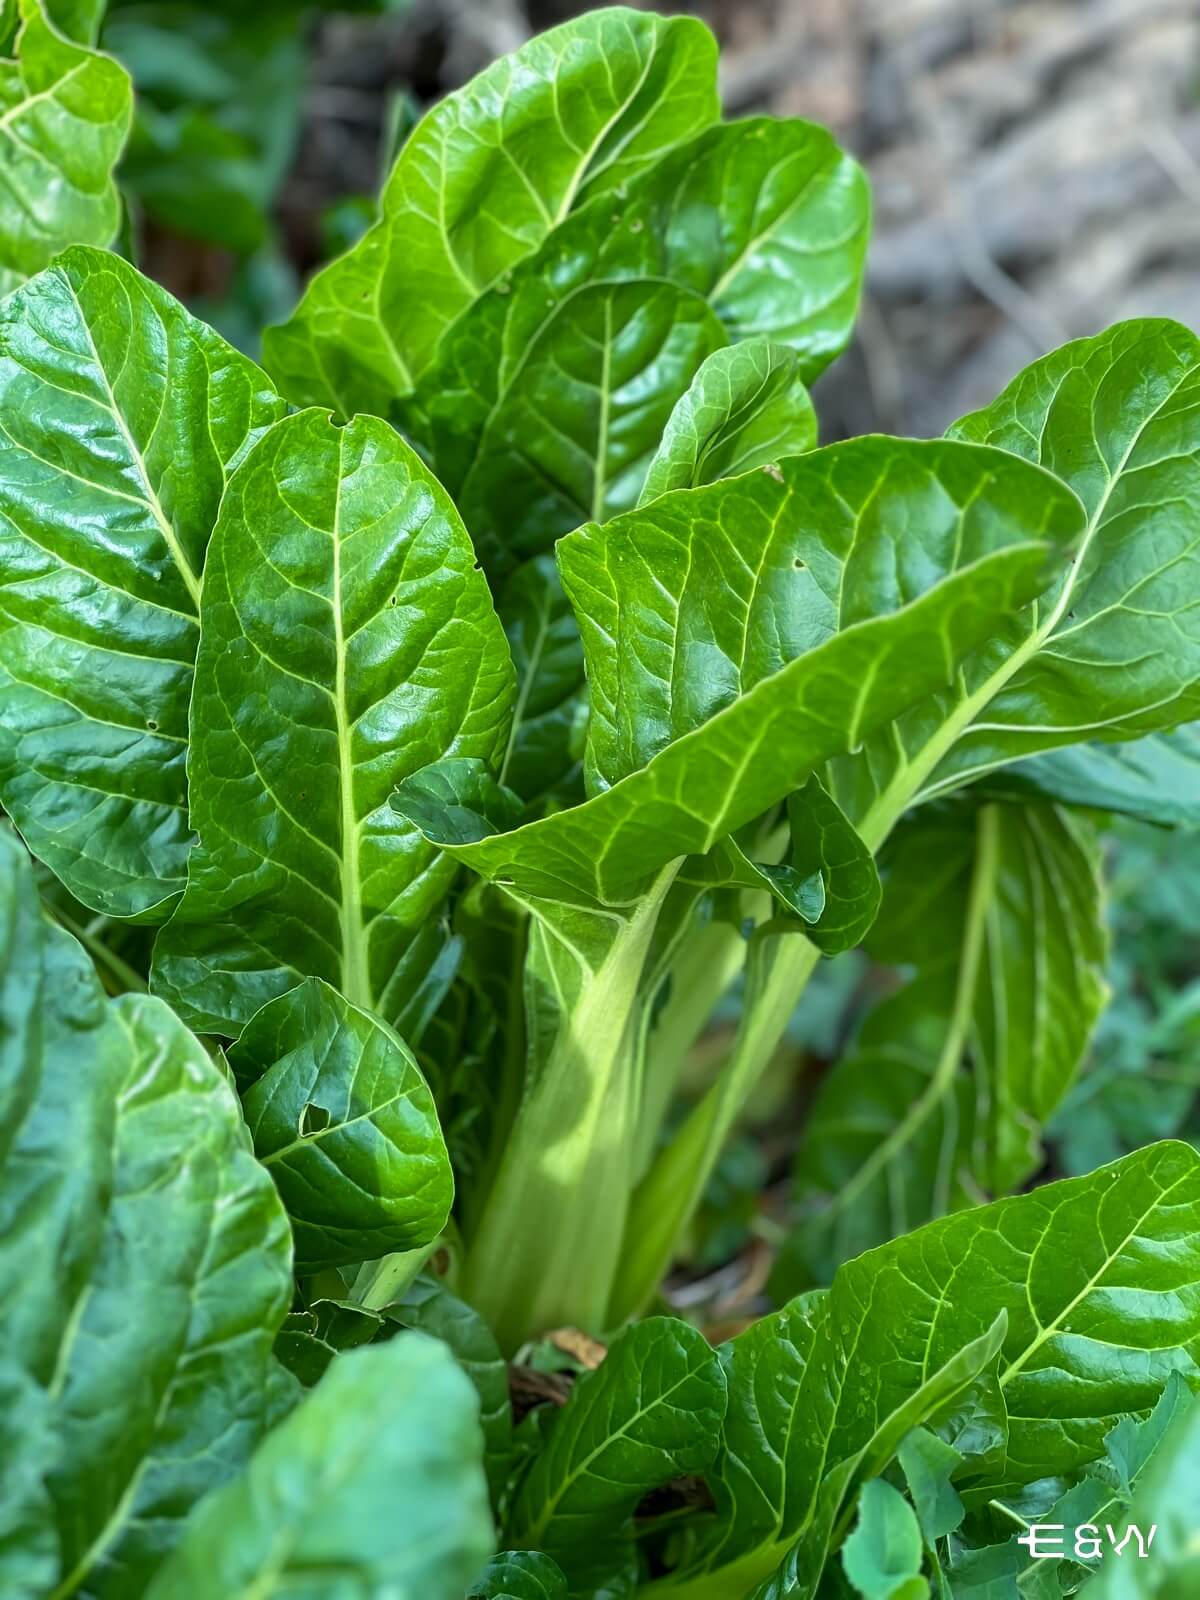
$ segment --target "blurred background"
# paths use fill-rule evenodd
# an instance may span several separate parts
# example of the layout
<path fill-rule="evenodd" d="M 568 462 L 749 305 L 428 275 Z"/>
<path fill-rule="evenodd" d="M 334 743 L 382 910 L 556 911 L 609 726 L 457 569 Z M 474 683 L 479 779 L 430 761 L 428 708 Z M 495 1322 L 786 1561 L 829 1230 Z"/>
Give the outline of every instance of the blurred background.
<path fill-rule="evenodd" d="M 828 124 L 869 171 L 877 215 L 858 339 L 817 386 L 824 441 L 871 430 L 928 436 L 996 393 L 1016 371 L 1049 348 L 1129 315 L 1168 315 L 1200 328 L 1200 0 L 700 0 L 682 6 L 659 0 L 658 9 L 694 12 L 721 36 L 726 111 L 804 116 Z M 285 317 L 310 270 L 350 245 L 373 220 L 378 184 L 422 109 L 540 29 L 592 7 L 561 0 L 210 0 L 205 4 L 112 0 L 102 40 L 134 73 L 140 110 L 121 180 L 130 205 L 127 247 L 142 266 L 253 354 L 264 324 Z M 1119 823 L 1110 831 L 1113 1002 L 1097 1035 L 1088 1068 L 1050 1128 L 1052 1169 L 1082 1172 L 1156 1136 L 1200 1137 L 1200 852 L 1196 834 Z M 746 1299 L 745 1264 L 770 1228 L 770 1194 L 783 1192 L 804 1100 L 849 1037 L 877 978 L 856 955 L 823 965 L 783 1052 L 713 1183 L 678 1294 L 721 1299 L 721 1275 L 734 1271 Z"/>

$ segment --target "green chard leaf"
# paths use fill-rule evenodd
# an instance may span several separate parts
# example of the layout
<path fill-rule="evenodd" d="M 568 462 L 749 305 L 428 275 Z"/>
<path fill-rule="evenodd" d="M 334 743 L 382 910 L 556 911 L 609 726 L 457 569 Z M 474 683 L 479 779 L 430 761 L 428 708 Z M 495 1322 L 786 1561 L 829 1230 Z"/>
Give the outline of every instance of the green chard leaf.
<path fill-rule="evenodd" d="M 509 745 L 498 777 L 533 808 L 560 797 L 575 799 L 580 761 L 574 748 L 576 731 L 585 715 L 583 651 L 574 613 L 561 585 L 553 555 L 544 554 L 520 565 L 502 590 L 496 605 L 510 645 L 517 679 L 517 694 Z"/>
<path fill-rule="evenodd" d="M 566 1406 L 554 1417 L 541 1452 L 522 1481 L 509 1515 L 506 1536 L 515 1547 L 533 1546 L 553 1556 L 570 1580 L 597 1564 L 619 1567 L 622 1544 L 630 1537 L 632 1513 L 643 1495 L 681 1473 L 702 1473 L 713 1460 L 726 1403 L 726 1382 L 716 1354 L 698 1331 L 675 1319 L 652 1318 L 630 1327 L 618 1338 L 599 1367 L 577 1379 Z"/>
<path fill-rule="evenodd" d="M 141 1594 L 197 1499 L 240 1469 L 274 1417 L 277 1370 L 270 1351 L 291 1292 L 291 1249 L 286 1217 L 267 1174 L 255 1162 L 226 1076 L 159 1000 L 133 995 L 108 1003 L 84 953 L 69 937 L 42 920 L 27 859 L 11 836 L 0 838 L 0 1088 L 0 1333 L 6 1385 L 25 1426 L 15 1444 L 21 1502 L 4 1502 L 0 1563 L 6 1595 L 17 1574 L 38 1574 L 36 1593 L 79 1594 L 106 1600 Z"/>
<path fill-rule="evenodd" d="M 847 344 L 856 310 L 869 222 L 865 179 L 825 131 L 806 123 L 757 119 L 713 128 L 666 157 L 616 200 L 605 197 L 566 220 L 533 257 L 481 299 L 444 337 L 436 362 L 401 409 L 407 427 L 426 441 L 441 477 L 456 498 L 470 497 L 476 476 L 489 473 L 491 442 L 530 352 L 548 335 L 561 345 L 579 306 L 593 305 L 598 291 L 626 282 L 671 284 L 708 302 L 732 342 L 760 338 L 796 353 L 795 377 L 808 382 Z M 636 498 L 649 466 L 648 454 L 623 492 Z M 713 466 L 737 461 L 718 451 Z M 523 516 L 524 506 L 513 504 L 510 517 Z M 621 465 L 631 472 L 628 450 Z"/>
<path fill-rule="evenodd" d="M 865 1484 L 860 1496 L 857 1523 L 842 1548 L 842 1566 L 855 1591 L 866 1600 L 926 1600 L 929 1588 L 922 1576 L 923 1551 L 921 1530 L 914 1512 L 902 1494 L 883 1479 L 876 1478 Z"/>
<path fill-rule="evenodd" d="M 1168 827 L 1200 827 L 1200 723 L 1190 723 L 1163 733 L 1149 735 L 1128 744 L 1089 744 L 1055 750 L 1021 761 L 982 781 L 1002 793 L 1045 796 L 1071 806 L 1112 812 Z"/>
<path fill-rule="evenodd" d="M 408 446 L 383 421 L 365 417 L 338 429 L 326 413 L 308 410 L 273 426 L 230 481 L 208 554 L 189 748 L 191 819 L 200 841 L 190 860 L 186 894 L 156 946 L 152 983 L 198 1029 L 235 1036 L 260 1006 L 308 976 L 323 978 L 361 1010 L 375 1010 L 405 1033 L 446 942 L 436 918 L 454 871 L 387 803 L 402 779 L 443 757 L 494 760 L 508 737 L 513 667 L 468 538 L 448 498 Z"/>
<path fill-rule="evenodd" d="M 55 7 L 49 18 L 40 0 L 16 0 L 20 26 L 14 43 L 15 59 L 0 58 L 0 298 L 46 266 L 57 253 L 72 244 L 109 245 L 118 232 L 122 203 L 112 174 L 128 136 L 132 110 L 132 87 L 126 73 L 113 58 L 73 42 L 68 33 L 78 24 L 87 24 L 86 6 Z"/>
<path fill-rule="evenodd" d="M 320 979 L 310 978 L 256 1012 L 227 1058 L 241 1090 L 245 1117 L 259 1161 L 271 1172 L 292 1220 L 298 1272 L 307 1273 L 421 1247 L 435 1240 L 446 1223 L 453 1196 L 453 1179 L 431 1092 L 408 1048 L 382 1020 L 356 1007 Z"/>
<path fill-rule="evenodd" d="M 870 841 L 879 841 L 912 800 L 946 791 L 1026 756 L 1097 738 L 1119 742 L 1171 728 L 1200 714 L 1200 609 L 1196 601 L 1200 558 L 1194 531 L 1200 498 L 1200 340 L 1177 323 L 1137 320 L 1065 346 L 1020 374 L 991 406 L 956 423 L 951 436 L 1001 447 L 1051 470 L 1079 496 L 1088 524 L 1076 559 L 1054 593 L 1011 618 L 1008 627 L 960 670 L 954 687 L 899 721 L 893 734 L 868 744 L 863 759 L 840 766 L 834 794 Z"/>
<path fill-rule="evenodd" d="M 995 1498 L 1047 1476 L 1070 1480 L 1097 1458 L 1122 1417 L 1151 1409 L 1175 1371 L 1194 1388 L 1200 1380 L 1200 1156 L 1183 1144 L 1159 1144 L 1094 1173 L 942 1219 L 842 1265 L 828 1291 L 809 1295 L 742 1335 L 721 1353 L 729 1371 L 729 1407 L 712 1481 L 720 1516 L 678 1569 L 649 1590 L 656 1600 L 719 1600 L 765 1579 L 757 1600 L 813 1597 L 829 1552 L 845 1533 L 857 1484 L 883 1471 L 915 1427 L 950 1424 L 951 1442 L 964 1455 L 963 1407 L 981 1376 L 996 1372 L 1007 1415 L 1007 1452 L 970 1463 Z"/>
<path fill-rule="evenodd" d="M 715 40 L 693 19 L 656 17 L 621 6 L 595 12 L 542 34 L 433 108 L 406 141 L 382 195 L 382 218 L 348 253 L 316 275 L 291 321 L 266 335 L 266 363 L 290 399 L 331 406 L 348 415 L 362 409 L 388 415 L 395 399 L 412 391 L 448 327 L 524 257 L 534 252 L 573 208 L 623 189 L 666 151 L 710 125 L 718 117 Z"/>
<path fill-rule="evenodd" d="M 817 443 L 817 421 L 812 402 L 800 376 L 802 364 L 798 353 L 760 337 L 716 351 L 702 364 L 686 394 L 676 404 L 646 475 L 640 499 L 643 504 L 669 491 L 719 481 L 812 449 Z"/>
<path fill-rule="evenodd" d="M 329 1600 L 387 1600 L 396 1595 L 419 1595 L 422 1600 L 459 1600 L 491 1549 L 491 1522 L 482 1467 L 475 1395 L 450 1354 L 434 1340 L 410 1333 L 380 1346 L 341 1355 L 299 1407 L 261 1445 L 243 1474 L 208 1499 L 189 1523 L 185 1536 L 147 1591 L 147 1600 L 193 1600 L 201 1594 L 218 1593 L 226 1600 L 283 1600 L 316 1590 Z"/>
<path fill-rule="evenodd" d="M 919 811 L 888 846 L 884 908 L 869 943 L 879 961 L 916 965 L 915 977 L 868 1015 L 854 1049 L 822 1080 L 797 1157 L 799 1219 L 776 1268 L 777 1293 L 827 1281 L 840 1262 L 939 1215 L 1013 1190 L 1036 1170 L 1042 1158 L 1038 1132 L 1069 1090 L 1108 992 L 1103 975 L 1106 952 L 1098 845 L 1085 823 L 1049 804 L 940 805 Z"/>
<path fill-rule="evenodd" d="M 108 915 L 165 920 L 182 889 L 191 842 L 184 766 L 204 555 L 227 479 L 254 440 L 286 409 L 261 372 L 152 283 L 114 255 L 78 247 L 0 304 L 0 771 L 0 799 L 28 844 L 85 906 Z"/>
<path fill-rule="evenodd" d="M 495 1556 L 470 1589 L 467 1600 L 568 1600 L 568 1586 L 562 1571 L 554 1561 L 539 1552 L 520 1552 L 508 1551 Z"/>

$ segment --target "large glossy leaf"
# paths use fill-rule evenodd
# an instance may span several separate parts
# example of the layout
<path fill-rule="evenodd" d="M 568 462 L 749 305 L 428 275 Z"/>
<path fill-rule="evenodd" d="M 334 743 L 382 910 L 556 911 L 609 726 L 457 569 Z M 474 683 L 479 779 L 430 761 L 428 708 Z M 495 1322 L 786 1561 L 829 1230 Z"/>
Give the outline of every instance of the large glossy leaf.
<path fill-rule="evenodd" d="M 109 245 L 120 222 L 120 200 L 112 173 L 129 133 L 133 94 L 128 76 L 112 58 L 73 42 L 49 21 L 40 0 L 17 0 L 21 25 L 15 41 L 15 60 L 0 59 L 0 297 L 46 266 L 56 254 L 70 244 Z"/>
<path fill-rule="evenodd" d="M 489 293 L 448 334 L 405 414 L 410 426 L 428 436 L 442 480 L 457 495 L 471 468 L 491 414 L 540 331 L 572 295 L 589 285 L 631 279 L 669 280 L 706 298 L 734 341 L 762 337 L 797 351 L 801 379 L 810 380 L 844 347 L 851 334 L 870 223 L 864 175 L 824 130 L 804 122 L 754 119 L 714 128 L 671 154 L 634 184 L 620 203 L 602 200 L 571 217 L 549 237 L 540 252 Z"/>
<path fill-rule="evenodd" d="M 435 107 L 406 142 L 382 196 L 382 219 L 349 253 L 316 276 L 292 320 L 266 337 L 267 364 L 291 399 L 332 405 L 347 415 L 361 409 L 387 414 L 394 399 L 411 391 L 447 328 L 486 290 L 539 245 L 572 208 L 622 189 L 666 152 L 716 119 L 715 44 L 707 30 L 690 18 L 657 18 L 619 6 L 594 13 L 543 34 Z"/>
<path fill-rule="evenodd" d="M 272 1175 L 291 1217 L 298 1271 L 311 1272 L 431 1244 L 444 1227 L 453 1197 L 453 1179 L 431 1092 L 408 1048 L 381 1019 L 356 1007 L 328 985 L 314 977 L 271 1002 L 254 1015 L 228 1057 L 241 1091 L 244 1112 L 259 1160 Z"/>
<path fill-rule="evenodd" d="M 1091 739 L 1124 740 L 1172 727 L 1200 714 L 1200 548 L 1194 535 L 1200 498 L 1200 339 L 1169 321 L 1140 321 L 1065 346 L 1021 374 L 990 407 L 955 424 L 952 436 L 1000 446 L 1052 470 L 1077 493 L 1087 512 L 1087 530 L 1077 558 L 1054 595 L 1012 618 L 1009 628 L 959 674 L 954 688 L 900 723 L 895 734 L 843 774 L 839 797 L 871 838 L 883 835 L 914 796 L 936 793 L 1027 755 Z"/>
<path fill-rule="evenodd" d="M 593 1563 L 598 1553 L 616 1568 L 620 1543 L 629 1535 L 632 1512 L 644 1494 L 677 1474 L 703 1472 L 714 1456 L 726 1402 L 725 1378 L 715 1353 L 698 1331 L 675 1319 L 651 1318 L 628 1329 L 613 1345 L 599 1368 L 577 1379 L 568 1403 L 554 1419 L 541 1451 L 523 1481 L 510 1512 L 506 1534 L 514 1547 L 532 1546 L 554 1556 L 570 1580 Z"/>
<path fill-rule="evenodd" d="M 147 1600 L 194 1600 L 202 1594 L 218 1594 L 225 1600 L 288 1600 L 307 1591 L 334 1600 L 387 1600 L 407 1594 L 425 1600 L 460 1600 L 492 1545 L 474 1392 L 449 1353 L 435 1341 L 412 1333 L 375 1348 L 343 1354 L 297 1410 L 260 1446 L 243 1475 L 210 1498 L 192 1519 L 182 1542 L 149 1589 Z"/>
<path fill-rule="evenodd" d="M 242 1467 L 273 1415 L 271 1346 L 291 1293 L 290 1232 L 269 1177 L 253 1160 L 233 1092 L 222 1073 L 160 1001 L 137 995 L 109 1004 L 82 950 L 41 920 L 28 862 L 11 837 L 0 837 L 0 988 L 6 1025 L 0 1037 L 0 1333 L 7 1363 L 20 1375 L 17 1404 L 28 1428 L 16 1445 L 27 1499 L 15 1542 L 6 1544 L 0 1571 L 32 1553 L 51 1580 L 34 1592 L 135 1600 L 174 1541 L 193 1502 Z"/>
<path fill-rule="evenodd" d="M 191 722 L 191 818 L 201 840 L 190 861 L 187 892 L 156 949 L 153 983 L 199 1029 L 235 1035 L 259 1006 L 307 976 L 322 977 L 354 1003 L 401 1025 L 444 943 L 436 918 L 453 870 L 387 804 L 390 793 L 409 774 L 444 756 L 496 759 L 508 735 L 513 671 L 502 631 L 461 521 L 438 484 L 388 425 L 366 416 L 337 429 L 326 413 L 308 410 L 273 427 L 230 481 L 209 552 Z"/>
<path fill-rule="evenodd" d="M 585 711 L 583 694 L 584 670 L 582 646 L 573 611 L 562 589 L 553 555 L 547 553 L 520 566 L 499 594 L 498 609 L 512 653 L 517 680 L 517 694 L 508 749 L 500 769 L 499 778 L 533 807 L 577 786 Z M 574 750 L 578 728 L 580 751 Z"/>
<path fill-rule="evenodd" d="M 1038 1132 L 1071 1086 L 1107 993 L 1103 975 L 1106 952 L 1097 845 L 1085 824 L 1047 804 L 930 807 L 899 833 L 889 854 L 885 905 L 869 944 L 878 960 L 917 967 L 913 979 L 869 1014 L 854 1050 L 823 1080 L 797 1156 L 799 1219 L 775 1273 L 782 1293 L 828 1279 L 840 1262 L 949 1211 L 1010 1192 L 1036 1170 L 1042 1158 Z"/>
<path fill-rule="evenodd" d="M 817 422 L 813 405 L 801 378 L 801 359 L 795 351 L 759 338 L 717 351 L 704 362 L 688 390 L 674 408 L 647 473 L 641 497 L 643 503 L 671 490 L 715 482 L 811 449 L 817 443 Z"/>
<path fill-rule="evenodd" d="M 1114 812 L 1164 826 L 1200 827 L 1200 723 L 1190 723 L 1164 733 L 1149 735 L 1132 743 L 1092 744 L 1063 748 L 1030 758 L 1002 770 L 986 782 L 1004 792 L 1044 795 L 1068 805 Z"/>
<path fill-rule="evenodd" d="M 704 298 L 690 289 L 653 279 L 586 285 L 560 304 L 539 329 L 497 395 L 471 467 L 456 498 L 489 575 L 500 581 L 520 562 L 549 551 L 559 536 L 590 520 L 601 521 L 636 504 L 650 462 L 677 402 L 707 357 L 726 343 L 726 332 Z"/>
<path fill-rule="evenodd" d="M 164 918 L 182 888 L 190 843 L 184 763 L 202 570 L 207 545 L 227 478 L 254 439 L 286 409 L 260 371 L 119 257 L 78 248 L 0 304 L 0 796 L 28 843 L 85 905 L 110 915 Z"/>

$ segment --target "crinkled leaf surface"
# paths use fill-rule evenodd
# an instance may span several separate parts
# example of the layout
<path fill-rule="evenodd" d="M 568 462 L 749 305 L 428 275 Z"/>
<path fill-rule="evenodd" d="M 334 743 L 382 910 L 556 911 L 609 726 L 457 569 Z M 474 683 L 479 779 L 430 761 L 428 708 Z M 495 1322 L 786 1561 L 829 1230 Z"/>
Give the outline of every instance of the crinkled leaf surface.
<path fill-rule="evenodd" d="M 453 1179 L 431 1092 L 406 1045 L 380 1018 L 357 1008 L 322 980 L 312 978 L 265 1005 L 250 1021 L 227 1058 L 241 1088 L 245 1118 L 260 1162 L 272 1175 L 292 1221 L 298 1271 L 309 1272 L 421 1247 L 435 1240 L 446 1222 L 453 1196 Z"/>
<path fill-rule="evenodd" d="M 318 1592 L 324 1600 L 389 1600 L 401 1594 L 427 1600 L 460 1600 L 492 1546 L 474 1391 L 447 1349 L 418 1334 L 407 1334 L 378 1347 L 342 1354 L 294 1413 L 262 1443 L 243 1474 L 207 1500 L 190 1522 L 183 1541 L 150 1588 L 146 1600 L 194 1600 L 202 1594 L 220 1594 L 223 1600 L 283 1600 Z"/>
<path fill-rule="evenodd" d="M 117 233 L 122 211 L 113 171 L 127 138 L 132 112 L 132 87 L 128 76 L 113 58 L 76 43 L 52 24 L 39 0 L 18 0 L 20 23 L 13 60 L 0 59 L 0 297 L 46 266 L 59 251 L 72 244 L 108 245 Z"/>
<path fill-rule="evenodd" d="M 619 1545 L 628 1532 L 631 1515 L 642 1495 L 680 1473 L 701 1473 L 714 1458 L 726 1401 L 726 1382 L 716 1354 L 697 1330 L 673 1318 L 650 1318 L 624 1331 L 597 1369 L 577 1379 L 567 1404 L 553 1420 L 542 1449 L 521 1484 L 508 1518 L 507 1537 L 515 1547 L 537 1547 L 554 1557 L 570 1580 L 599 1553 L 616 1569 Z"/>
<path fill-rule="evenodd" d="M 502 580 L 518 562 L 549 551 L 558 537 L 589 520 L 601 521 L 636 504 L 648 466 L 675 406 L 706 358 L 727 342 L 723 326 L 702 295 L 672 283 L 654 279 L 586 285 L 561 303 L 541 326 L 497 395 L 472 466 L 455 498 L 490 576 Z"/>
<path fill-rule="evenodd" d="M 664 279 L 705 297 L 735 342 L 761 336 L 798 352 L 801 378 L 808 382 L 845 346 L 853 326 L 869 228 L 869 205 L 864 175 L 825 130 L 804 122 L 761 118 L 713 128 L 671 154 L 630 186 L 625 197 L 604 198 L 571 217 L 548 238 L 540 252 L 484 297 L 445 337 L 435 363 L 404 410 L 408 424 L 428 437 L 442 481 L 456 495 L 471 469 L 490 416 L 539 333 L 569 297 L 588 285 L 627 279 Z"/>
<path fill-rule="evenodd" d="M 512 669 L 504 636 L 463 526 L 443 491 L 406 444 L 381 420 L 364 417 L 337 429 L 326 413 L 308 410 L 272 427 L 230 482 L 208 555 L 189 750 L 191 814 L 200 842 L 190 861 L 187 892 L 156 948 L 153 983 L 197 1028 L 235 1036 L 258 1007 L 307 976 L 322 977 L 356 1005 L 404 1026 L 403 1017 L 444 947 L 436 917 L 453 871 L 387 803 L 397 783 L 432 760 L 453 756 L 494 760 L 504 747 L 511 713 Z"/>
<path fill-rule="evenodd" d="M 265 358 L 285 393 L 298 402 L 328 404 L 348 415 L 359 409 L 387 413 L 394 399 L 411 391 L 448 327 L 522 258 L 532 253 L 574 207 L 621 189 L 671 149 L 717 119 L 715 41 L 695 19 L 655 17 L 620 6 L 595 12 L 542 34 L 435 107 L 406 142 L 382 196 L 382 219 L 350 252 L 317 275 L 290 322 L 267 333 Z"/>
<path fill-rule="evenodd" d="M 54 1566 L 53 1593 L 135 1600 L 174 1541 L 193 1502 L 243 1466 L 273 1415 L 271 1345 L 291 1292 L 291 1245 L 285 1215 L 268 1176 L 253 1160 L 232 1088 L 198 1043 L 158 1000 L 131 995 L 109 1004 L 79 946 L 41 920 L 28 863 L 13 840 L 0 838 L 0 983 L 6 1027 L 0 1035 L 0 1335 L 7 1361 L 23 1375 L 29 1451 L 26 1484 L 41 1484 L 16 1545 Z"/>
<path fill-rule="evenodd" d="M 880 961 L 916 966 L 914 978 L 867 1016 L 856 1045 L 822 1081 L 796 1162 L 800 1218 L 777 1267 L 777 1287 L 785 1292 L 829 1279 L 840 1262 L 939 1215 L 1012 1190 L 1041 1164 L 1040 1129 L 1070 1088 L 1107 994 L 1103 971 L 1107 952 L 1097 843 L 1086 823 L 1046 803 L 927 807 L 902 829 L 889 848 L 885 904 L 869 945 Z"/>
<path fill-rule="evenodd" d="M 801 359 L 796 352 L 759 337 L 716 351 L 706 360 L 672 412 L 646 476 L 641 496 L 642 504 L 674 489 L 698 486 L 736 475 L 812 449 L 817 443 L 817 417 L 801 375 Z"/>
<path fill-rule="evenodd" d="M 0 798 L 31 848 L 84 904 L 105 914 L 163 919 L 181 891 L 190 843 L 185 775 L 188 712 L 205 551 L 228 476 L 255 438 L 286 409 L 259 370 L 116 255 L 75 248 L 0 305 Z"/>
<path fill-rule="evenodd" d="M 1087 529 L 1078 557 L 1055 592 L 1012 618 L 1009 627 L 960 671 L 953 689 L 915 711 L 841 774 L 837 797 L 870 838 L 882 837 L 914 796 L 939 792 L 1027 755 L 1096 738 L 1126 740 L 1195 718 L 1200 707 L 1200 546 L 1196 532 L 1200 502 L 1200 339 L 1175 323 L 1138 320 L 1066 346 L 1026 369 L 991 406 L 956 423 L 952 436 L 996 445 L 1048 467 L 1077 493 L 1087 512 Z"/>
<path fill-rule="evenodd" d="M 1021 598 L 1045 588 L 1051 553 L 1069 545 L 1080 524 L 1077 502 L 1048 476 L 1003 454 L 954 446 L 868 439 L 788 460 L 778 477 L 762 473 L 668 496 L 604 526 L 584 528 L 559 544 L 560 567 L 583 633 L 593 705 L 587 754 L 594 796 L 584 804 L 503 834 L 488 818 L 481 775 L 466 762 L 442 768 L 443 787 L 460 797 L 442 817 L 408 786 L 396 798 L 434 838 L 482 874 L 540 899 L 618 899 L 669 861 L 709 850 L 718 840 L 779 802 L 835 751 L 844 750 L 945 680 Z"/>

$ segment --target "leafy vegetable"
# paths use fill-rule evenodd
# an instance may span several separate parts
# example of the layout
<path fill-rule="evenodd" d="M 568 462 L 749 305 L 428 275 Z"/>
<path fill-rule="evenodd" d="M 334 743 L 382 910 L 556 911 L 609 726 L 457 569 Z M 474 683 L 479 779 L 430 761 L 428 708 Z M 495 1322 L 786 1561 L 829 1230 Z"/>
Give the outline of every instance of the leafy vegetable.
<path fill-rule="evenodd" d="M 0 53 L 0 297 L 46 266 L 58 252 L 71 243 L 109 245 L 120 223 L 120 201 L 112 173 L 128 135 L 132 106 L 129 78 L 113 59 L 89 48 L 95 6 L 56 6 L 48 16 L 42 0 L 15 0 L 14 16 L 20 20 L 9 60 Z M 0 11 L 0 40 L 3 44 L 4 16 Z M 77 34 L 85 43 L 72 43 Z"/>

